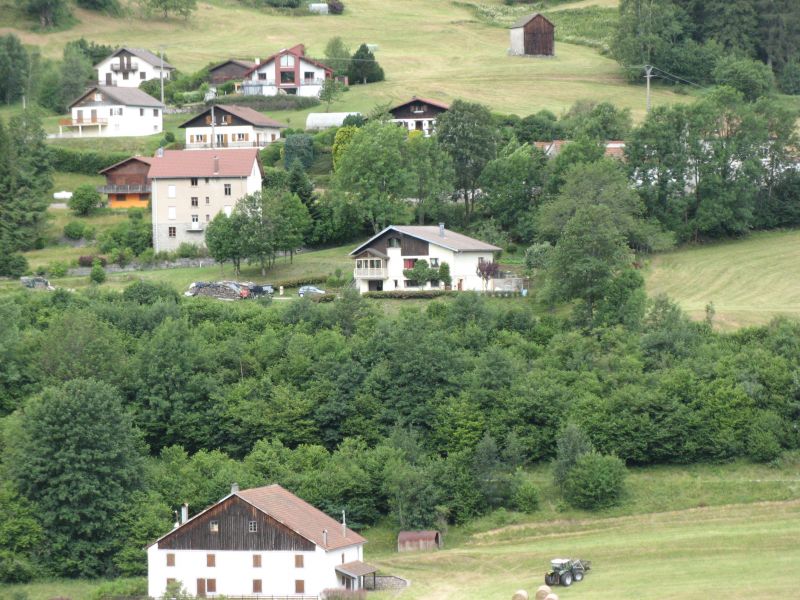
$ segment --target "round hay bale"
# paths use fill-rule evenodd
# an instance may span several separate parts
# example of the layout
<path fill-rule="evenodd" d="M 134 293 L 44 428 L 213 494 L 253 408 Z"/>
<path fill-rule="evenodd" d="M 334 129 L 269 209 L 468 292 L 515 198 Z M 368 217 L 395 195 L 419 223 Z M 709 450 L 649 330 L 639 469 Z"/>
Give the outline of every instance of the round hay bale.
<path fill-rule="evenodd" d="M 521 589 L 516 591 L 512 597 L 512 600 L 529 600 L 529 596 L 526 590 Z"/>
<path fill-rule="evenodd" d="M 547 595 L 544 599 L 545 600 L 559 600 L 559 598 L 557 594 L 551 592 L 551 593 Z"/>
<path fill-rule="evenodd" d="M 552 591 L 550 587 L 546 585 L 541 585 L 537 590 L 535 596 L 535 600 L 544 600 L 548 594 Z"/>

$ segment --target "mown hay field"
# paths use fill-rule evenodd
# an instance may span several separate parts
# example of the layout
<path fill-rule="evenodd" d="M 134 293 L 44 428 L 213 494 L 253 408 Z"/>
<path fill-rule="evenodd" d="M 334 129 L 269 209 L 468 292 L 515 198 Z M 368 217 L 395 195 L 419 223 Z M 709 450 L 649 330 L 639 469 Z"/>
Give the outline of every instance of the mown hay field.
<path fill-rule="evenodd" d="M 688 246 L 653 257 L 645 275 L 648 294 L 652 296 L 663 293 L 676 300 L 689 315 L 698 319 L 705 317 L 706 306 L 713 303 L 715 325 L 722 328 L 734 328 L 765 323 L 779 315 L 787 315 L 796 318 L 800 315 L 800 230 L 772 232 L 756 232 L 743 239 L 703 245 Z"/>

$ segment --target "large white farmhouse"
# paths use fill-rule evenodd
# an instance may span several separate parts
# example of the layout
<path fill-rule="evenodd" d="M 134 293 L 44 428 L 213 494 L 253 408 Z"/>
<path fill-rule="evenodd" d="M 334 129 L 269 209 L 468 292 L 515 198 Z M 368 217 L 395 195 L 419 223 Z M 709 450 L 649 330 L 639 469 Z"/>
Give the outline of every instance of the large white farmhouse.
<path fill-rule="evenodd" d="M 290 48 L 282 50 L 255 65 L 250 71 L 245 74 L 242 88 L 244 95 L 257 95 L 272 96 L 280 94 L 285 94 L 303 96 L 318 97 L 325 79 L 333 77 L 333 70 L 322 63 L 305 56 L 305 46 L 300 44 Z"/>
<path fill-rule="evenodd" d="M 144 136 L 163 132 L 163 104 L 141 90 L 132 88 L 120 88 L 112 86 L 95 86 L 89 89 L 69 106 L 70 117 L 59 121 L 59 136 L 95 137 Z"/>
<path fill-rule="evenodd" d="M 162 77 L 166 80 L 170 79 L 174 67 L 167 62 L 163 61 L 160 57 L 145 49 L 122 47 L 95 66 L 97 73 L 97 80 L 100 85 L 138 88 L 141 82 Z"/>
<path fill-rule="evenodd" d="M 287 126 L 264 115 L 249 107 L 220 104 L 209 108 L 178 126 L 186 130 L 186 149 L 231 148 L 242 148 L 251 147 L 262 148 L 280 138 L 281 130 Z"/>
<path fill-rule="evenodd" d="M 423 259 L 433 268 L 439 268 L 446 262 L 450 268 L 453 289 L 479 291 L 484 289 L 484 283 L 478 271 L 479 263 L 492 261 L 501 248 L 473 238 L 445 229 L 444 224 L 437 226 L 389 226 L 350 253 L 355 262 L 354 279 L 360 292 L 411 289 L 432 289 L 432 282 L 414 282 L 404 276 L 403 271 L 413 268 L 416 262 Z"/>
<path fill-rule="evenodd" d="M 318 599 L 324 590 L 339 588 L 358 590 L 368 586 L 376 569 L 363 562 L 363 537 L 278 485 L 241 490 L 234 484 L 229 495 L 189 520 L 185 504 L 180 524 L 148 547 L 148 595 L 152 598 L 162 598 L 169 583 L 179 582 L 187 592 L 198 597 L 230 596 L 295 598 L 306 600 Z"/>

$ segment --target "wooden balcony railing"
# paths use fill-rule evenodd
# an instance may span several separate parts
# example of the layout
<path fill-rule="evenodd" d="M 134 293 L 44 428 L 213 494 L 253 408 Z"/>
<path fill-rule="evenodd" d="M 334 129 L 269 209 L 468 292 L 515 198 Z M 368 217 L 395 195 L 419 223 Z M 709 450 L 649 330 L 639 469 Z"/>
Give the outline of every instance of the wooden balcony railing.
<path fill-rule="evenodd" d="M 385 268 L 354 268 L 354 279 L 386 279 L 388 276 L 388 270 Z"/>
<path fill-rule="evenodd" d="M 59 125 L 62 126 L 74 127 L 83 126 L 103 126 L 108 124 L 108 119 L 104 118 L 84 119 L 80 119 L 64 118 L 59 120 Z"/>

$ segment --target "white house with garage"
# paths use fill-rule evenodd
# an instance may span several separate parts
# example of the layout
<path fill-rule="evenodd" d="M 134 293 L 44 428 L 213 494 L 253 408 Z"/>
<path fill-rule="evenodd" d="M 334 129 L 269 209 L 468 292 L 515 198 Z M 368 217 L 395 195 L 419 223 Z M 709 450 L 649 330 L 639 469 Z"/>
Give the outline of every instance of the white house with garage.
<path fill-rule="evenodd" d="M 302 43 L 291 48 L 284 49 L 262 61 L 258 60 L 255 66 L 245 74 L 242 86 L 242 90 L 245 95 L 257 95 L 272 96 L 280 94 L 284 94 L 313 97 L 319 97 L 325 79 L 333 78 L 333 69 L 305 55 L 305 48 Z"/>
<path fill-rule="evenodd" d="M 162 61 L 161 57 L 145 49 L 122 47 L 94 67 L 97 73 L 97 80 L 99 85 L 137 88 L 143 81 L 162 78 L 168 80 L 175 69 L 170 63 Z"/>
<path fill-rule="evenodd" d="M 443 284 L 428 282 L 415 282 L 405 277 L 403 271 L 413 269 L 417 261 L 425 259 L 431 268 L 440 268 L 443 263 L 447 263 L 450 269 L 452 290 L 462 290 L 481 291 L 487 289 L 478 271 L 480 263 L 494 261 L 501 248 L 462 234 L 451 231 L 440 224 L 437 226 L 389 226 L 351 252 L 355 264 L 354 279 L 360 292 L 412 289 L 439 289 Z"/>
<path fill-rule="evenodd" d="M 374 588 L 375 568 L 363 562 L 364 538 L 347 527 L 345 521 L 339 522 L 277 484 L 240 491 L 234 483 L 229 495 L 189 519 L 187 505 L 182 508 L 180 521 L 168 532 L 148 547 L 148 596 L 161 599 L 170 583 L 179 583 L 188 593 L 202 598 L 223 595 L 231 597 L 276 597 L 301 600 L 318 600 L 324 590 L 340 588 L 355 590 Z"/>
<path fill-rule="evenodd" d="M 161 102 L 136 88 L 125 88 L 98 85 L 90 88 L 69 106 L 70 117 L 59 120 L 59 137 L 106 137 L 145 136 L 161 133 L 163 129 L 163 114 L 164 106 Z"/>

